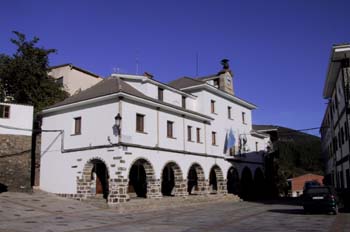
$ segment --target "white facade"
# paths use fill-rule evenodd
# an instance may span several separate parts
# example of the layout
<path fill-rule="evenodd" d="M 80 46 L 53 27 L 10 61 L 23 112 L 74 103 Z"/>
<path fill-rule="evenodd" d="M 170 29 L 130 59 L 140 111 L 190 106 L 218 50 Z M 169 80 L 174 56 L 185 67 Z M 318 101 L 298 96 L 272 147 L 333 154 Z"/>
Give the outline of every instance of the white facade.
<path fill-rule="evenodd" d="M 349 189 L 350 187 L 350 155 L 349 150 L 350 146 L 349 121 L 350 123 L 349 104 L 349 98 L 350 70 L 349 65 L 350 45 L 335 45 L 332 50 L 331 57 L 326 80 L 324 88 L 323 97 L 328 100 L 328 104 L 325 113 L 321 128 L 321 134 L 322 150 L 325 162 L 326 173 L 325 178 L 326 183 L 332 185 L 340 190 Z"/>
<path fill-rule="evenodd" d="M 16 104 L 10 103 L 0 103 L 0 134 L 19 135 L 32 136 L 33 116 L 33 106 Z"/>
<path fill-rule="evenodd" d="M 97 75 L 92 73 L 70 64 L 65 64 L 67 65 L 61 65 L 53 67 L 50 68 L 48 74 L 50 76 L 62 84 L 65 90 L 66 91 L 71 95 L 77 94 L 81 91 L 86 89 L 96 84 L 103 79 Z"/>
<path fill-rule="evenodd" d="M 145 166 L 147 178 L 147 197 L 159 197 L 158 191 L 164 180 L 164 167 L 171 163 L 175 168 L 175 182 L 180 178 L 185 185 L 189 179 L 190 168 L 196 166 L 198 183 L 203 172 L 204 176 L 202 185 L 207 189 L 211 188 L 211 171 L 215 168 L 218 192 L 226 193 L 226 185 L 229 169 L 234 167 L 241 178 L 244 167 L 248 168 L 253 177 L 257 169 L 263 170 L 264 154 L 270 138 L 265 135 L 252 132 L 252 124 L 251 111 L 255 106 L 223 91 L 207 84 L 201 88 L 183 91 L 158 82 L 145 76 L 123 75 L 116 74 L 106 81 L 113 81 L 126 83 L 128 89 L 133 88 L 139 92 L 125 91 L 125 86 L 116 92 L 67 104 L 62 104 L 43 111 L 42 129 L 46 131 L 42 135 L 40 185 L 43 190 L 60 194 L 70 194 L 75 197 L 82 193 L 79 183 L 84 180 L 86 165 L 93 160 L 99 160 L 105 164 L 108 175 L 109 185 L 108 202 L 121 202 L 123 197 L 129 198 L 130 185 L 125 187 L 122 182 L 130 182 L 132 165 L 140 159 Z M 236 156 L 229 156 L 229 151 L 224 153 L 227 133 L 232 129 L 236 140 Z M 143 115 L 143 131 L 137 131 L 137 115 Z M 81 133 L 75 135 L 75 118 L 81 118 Z M 115 117 L 121 115 L 121 135 L 115 131 L 116 126 Z M 168 121 L 172 122 L 173 137 L 169 137 Z M 123 186 L 125 190 L 115 190 L 113 195 L 113 181 L 116 186 Z M 163 100 L 158 99 L 158 88 L 163 89 Z M 179 195 L 180 183 L 175 184 L 175 195 Z M 239 142 L 246 139 L 242 148 L 239 155 Z M 215 101 L 215 111 L 211 113 L 211 101 Z M 93 92 L 93 88 L 101 88 L 103 82 L 88 90 Z M 228 118 L 228 107 L 231 107 L 231 118 Z M 213 144 L 213 132 L 215 133 L 217 143 Z M 185 97 L 186 106 L 181 105 Z M 244 112 L 244 123 L 241 119 Z M 145 97 L 140 96 L 141 92 Z M 119 199 L 109 199 L 114 197 Z"/>

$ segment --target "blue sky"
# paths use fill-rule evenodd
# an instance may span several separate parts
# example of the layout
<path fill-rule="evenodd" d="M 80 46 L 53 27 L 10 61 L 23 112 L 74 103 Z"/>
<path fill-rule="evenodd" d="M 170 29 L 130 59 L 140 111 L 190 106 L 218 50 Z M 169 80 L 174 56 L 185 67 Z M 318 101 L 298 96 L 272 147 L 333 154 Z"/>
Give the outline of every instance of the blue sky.
<path fill-rule="evenodd" d="M 167 0 L 159 1 L 152 0 L 136 1 L 107 0 L 91 1 L 53 1 L 3 0 L 0 9 L 0 53 L 13 54 L 14 46 L 8 41 L 13 36 L 11 31 L 16 30 L 26 34 L 30 38 L 36 36 L 40 38 L 40 46 L 57 49 L 58 53 L 50 56 L 50 65 L 71 63 L 106 77 L 116 69 L 121 72 L 135 74 L 137 58 L 139 63 L 139 73 L 146 71 L 152 73 L 158 81 L 168 82 L 180 76 L 196 76 L 196 54 L 198 54 L 199 76 L 214 74 L 221 68 L 220 62 L 221 58 L 228 58 L 235 76 L 234 83 L 237 96 L 256 104 L 259 108 L 253 112 L 253 122 L 257 124 L 273 124 L 300 129 L 320 126 L 326 104 L 322 94 L 332 44 L 350 42 L 350 36 L 348 10 L 350 6 L 350 1 L 295 0 L 265 1 L 182 0 L 172 1 Z"/>

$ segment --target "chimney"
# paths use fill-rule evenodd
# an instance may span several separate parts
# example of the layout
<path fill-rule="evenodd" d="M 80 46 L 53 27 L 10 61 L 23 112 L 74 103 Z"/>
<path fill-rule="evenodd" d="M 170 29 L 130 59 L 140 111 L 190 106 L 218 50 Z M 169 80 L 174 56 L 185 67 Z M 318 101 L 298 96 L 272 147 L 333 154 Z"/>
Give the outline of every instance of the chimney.
<path fill-rule="evenodd" d="M 154 76 L 151 74 L 147 72 L 143 72 L 145 73 L 143 75 L 148 78 L 153 79 Z"/>

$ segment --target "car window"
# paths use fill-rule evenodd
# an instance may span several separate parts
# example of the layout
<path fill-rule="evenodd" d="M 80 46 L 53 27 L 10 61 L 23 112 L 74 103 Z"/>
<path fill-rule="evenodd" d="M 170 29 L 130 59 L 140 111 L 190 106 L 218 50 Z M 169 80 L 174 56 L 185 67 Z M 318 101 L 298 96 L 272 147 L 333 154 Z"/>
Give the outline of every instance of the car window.
<path fill-rule="evenodd" d="M 306 190 L 306 193 L 309 194 L 329 194 L 330 192 L 331 191 L 327 188 L 310 188 Z"/>

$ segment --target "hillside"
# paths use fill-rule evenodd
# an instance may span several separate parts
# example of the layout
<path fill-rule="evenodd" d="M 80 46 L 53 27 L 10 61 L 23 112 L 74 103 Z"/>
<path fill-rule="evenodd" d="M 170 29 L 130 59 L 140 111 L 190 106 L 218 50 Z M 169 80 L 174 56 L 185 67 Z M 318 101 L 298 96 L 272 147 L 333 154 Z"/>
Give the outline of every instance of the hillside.
<path fill-rule="evenodd" d="M 270 167 L 272 181 L 280 193 L 286 191 L 286 180 L 290 178 L 299 176 L 304 174 L 311 173 L 323 175 L 323 163 L 321 157 L 321 141 L 319 137 L 281 126 L 269 125 L 253 125 L 253 129 L 259 131 L 270 134 L 273 145 L 274 153 L 271 161 L 273 162 Z"/>
<path fill-rule="evenodd" d="M 288 128 L 280 126 L 270 125 L 253 125 L 254 130 L 274 130 L 278 137 L 272 138 L 274 143 L 274 147 L 278 152 L 277 156 L 278 162 L 281 168 L 286 172 L 287 178 L 293 177 L 308 173 L 323 174 L 323 168 L 321 157 L 321 141 L 319 137 L 298 131 Z"/>

